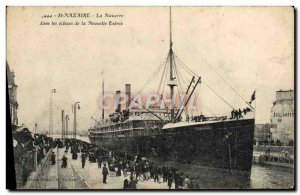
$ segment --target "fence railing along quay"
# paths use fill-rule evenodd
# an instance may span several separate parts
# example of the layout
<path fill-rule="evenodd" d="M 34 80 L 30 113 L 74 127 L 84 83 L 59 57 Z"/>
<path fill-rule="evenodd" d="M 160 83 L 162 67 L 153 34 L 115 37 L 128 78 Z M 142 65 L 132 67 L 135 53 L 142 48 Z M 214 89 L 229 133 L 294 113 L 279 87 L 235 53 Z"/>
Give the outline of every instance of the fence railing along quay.
<path fill-rule="evenodd" d="M 50 149 L 42 161 L 38 166 L 36 170 L 37 171 L 32 172 L 32 173 L 29 177 L 23 189 L 45 189 L 46 186 L 50 179 L 51 179 L 51 183 L 52 182 L 57 182 L 57 178 L 56 181 L 55 180 L 55 178 L 48 178 L 48 174 L 51 164 L 51 156 L 53 149 Z M 58 164 L 54 165 L 57 166 L 57 165 Z M 58 186 L 58 183 L 57 184 Z"/>

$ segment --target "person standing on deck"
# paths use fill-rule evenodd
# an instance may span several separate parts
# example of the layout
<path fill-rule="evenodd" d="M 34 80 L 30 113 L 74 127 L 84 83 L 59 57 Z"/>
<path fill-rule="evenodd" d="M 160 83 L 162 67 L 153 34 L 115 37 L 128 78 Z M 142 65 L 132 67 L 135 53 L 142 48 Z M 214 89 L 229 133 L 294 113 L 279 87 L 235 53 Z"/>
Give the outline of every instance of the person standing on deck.
<path fill-rule="evenodd" d="M 235 112 L 234 108 L 231 112 L 231 119 L 234 119 L 235 117 Z"/>
<path fill-rule="evenodd" d="M 238 118 L 242 118 L 242 112 L 240 108 L 238 111 Z"/>
<path fill-rule="evenodd" d="M 106 164 L 104 164 L 104 166 L 102 170 L 103 179 L 103 183 L 107 184 L 107 181 L 106 183 L 107 176 L 109 172 L 107 166 L 106 168 Z"/>

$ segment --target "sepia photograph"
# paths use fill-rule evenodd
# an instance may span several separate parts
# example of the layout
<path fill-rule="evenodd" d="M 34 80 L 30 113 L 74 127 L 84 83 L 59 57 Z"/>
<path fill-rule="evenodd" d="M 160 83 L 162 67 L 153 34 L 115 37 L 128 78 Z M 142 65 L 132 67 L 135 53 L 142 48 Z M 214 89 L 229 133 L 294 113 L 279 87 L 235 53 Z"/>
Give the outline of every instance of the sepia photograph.
<path fill-rule="evenodd" d="M 7 112 L 6 136 L 7 140 L 6 149 L 7 158 L 11 157 L 12 163 L 6 164 L 6 173 L 14 177 L 16 190 L 228 190 L 295 190 L 296 170 L 295 143 L 296 117 L 295 109 L 295 8 L 290 6 L 119 6 L 6 6 L 6 106 Z"/>

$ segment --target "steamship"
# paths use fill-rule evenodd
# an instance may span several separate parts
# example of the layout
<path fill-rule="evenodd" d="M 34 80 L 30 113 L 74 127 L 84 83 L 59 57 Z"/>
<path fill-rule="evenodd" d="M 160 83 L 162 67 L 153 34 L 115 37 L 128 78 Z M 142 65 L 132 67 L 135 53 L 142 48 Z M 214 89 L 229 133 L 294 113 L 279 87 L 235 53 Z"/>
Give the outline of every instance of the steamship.
<path fill-rule="evenodd" d="M 131 84 L 125 84 L 125 93 L 129 98 L 124 109 L 119 104 L 115 111 L 110 114 L 106 119 L 104 116 L 104 110 L 102 110 L 102 118 L 94 123 L 96 124 L 88 130 L 91 143 L 117 151 L 121 151 L 135 155 L 139 154 L 145 156 L 184 163 L 194 164 L 216 168 L 227 169 L 231 173 L 241 173 L 249 176 L 251 172 L 253 147 L 254 126 L 255 122 L 254 115 L 255 109 L 247 102 L 247 107 L 241 111 L 228 111 L 228 115 L 215 116 L 206 116 L 202 114 L 193 117 L 188 115 L 187 109 L 187 105 L 192 95 L 196 93 L 197 86 L 203 83 L 200 77 L 181 61 L 173 51 L 171 9 L 170 10 L 170 45 L 168 54 L 165 61 L 155 70 L 154 75 L 158 75 L 159 69 L 162 70 L 159 87 L 159 94 L 164 93 L 164 85 L 170 89 L 169 93 L 171 101 L 169 106 L 163 109 L 158 106 L 147 107 L 134 107 L 130 108 L 131 98 Z M 190 82 L 186 82 L 185 89 L 186 98 L 181 101 L 178 107 L 175 103 L 173 99 L 176 88 L 180 89 L 183 82 L 182 75 L 178 72 L 181 69 L 192 78 Z M 120 91 L 116 91 L 116 97 L 120 97 Z M 102 93 L 104 94 L 104 85 L 102 79 Z M 182 112 L 186 113 L 185 117 Z"/>

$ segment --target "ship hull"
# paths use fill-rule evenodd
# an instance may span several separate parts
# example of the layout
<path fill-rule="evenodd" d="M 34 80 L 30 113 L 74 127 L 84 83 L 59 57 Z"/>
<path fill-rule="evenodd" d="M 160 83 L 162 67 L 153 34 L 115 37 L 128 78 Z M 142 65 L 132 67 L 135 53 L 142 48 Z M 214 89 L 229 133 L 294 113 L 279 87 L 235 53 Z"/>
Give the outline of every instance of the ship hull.
<path fill-rule="evenodd" d="M 181 124 L 167 125 L 160 129 L 135 129 L 124 131 L 118 131 L 114 133 L 106 133 L 94 134 L 89 136 L 91 143 L 114 150 L 123 151 L 132 154 L 140 154 L 144 156 L 166 160 L 176 161 L 181 163 L 194 164 L 220 169 L 227 169 L 231 173 L 240 173 L 250 175 L 252 163 L 254 126 L 254 119 L 243 119 L 241 120 L 231 120 L 212 122 Z"/>

